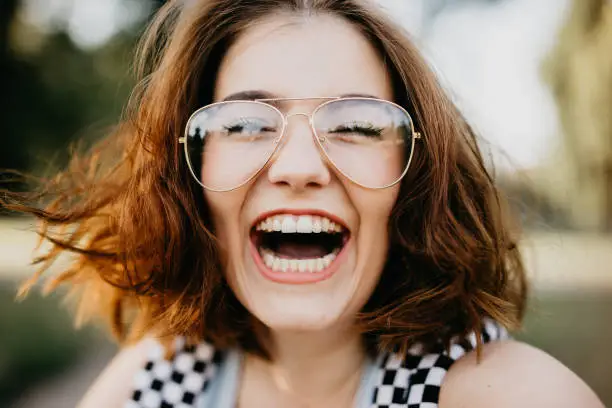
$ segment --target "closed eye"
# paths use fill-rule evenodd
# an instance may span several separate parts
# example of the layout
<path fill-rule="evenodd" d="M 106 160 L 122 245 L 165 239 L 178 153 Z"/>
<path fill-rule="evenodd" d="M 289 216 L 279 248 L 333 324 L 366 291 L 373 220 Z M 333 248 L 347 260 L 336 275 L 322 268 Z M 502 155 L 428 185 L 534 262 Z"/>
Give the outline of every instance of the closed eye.
<path fill-rule="evenodd" d="M 276 132 L 275 128 L 268 126 L 262 121 L 257 119 L 247 118 L 241 118 L 227 125 L 223 125 L 223 129 L 228 135 L 237 134 L 247 134 L 251 136 L 259 133 Z"/>
<path fill-rule="evenodd" d="M 367 137 L 377 138 L 381 136 L 384 128 L 376 127 L 370 123 L 354 123 L 352 124 L 344 124 L 337 127 L 333 129 L 328 130 L 327 134 L 355 134 Z"/>

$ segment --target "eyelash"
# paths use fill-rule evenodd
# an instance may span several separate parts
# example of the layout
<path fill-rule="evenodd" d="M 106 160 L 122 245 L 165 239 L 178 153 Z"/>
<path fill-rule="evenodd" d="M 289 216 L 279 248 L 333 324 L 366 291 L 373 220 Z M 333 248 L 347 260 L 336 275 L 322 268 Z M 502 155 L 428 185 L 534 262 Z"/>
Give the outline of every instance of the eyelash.
<path fill-rule="evenodd" d="M 340 126 L 328 132 L 332 134 L 341 133 L 350 133 L 354 132 L 356 133 L 360 133 L 364 136 L 369 137 L 377 137 L 381 136 L 383 129 L 379 127 L 376 127 L 371 124 L 352 123 Z"/>
<path fill-rule="evenodd" d="M 232 124 L 228 125 L 224 125 L 223 128 L 226 132 L 230 133 L 239 131 L 250 125 L 252 125 L 254 121 L 250 121 L 249 119 L 245 118 L 240 118 Z M 267 132 L 268 131 L 274 131 L 274 129 L 265 126 L 261 126 L 261 131 Z"/>

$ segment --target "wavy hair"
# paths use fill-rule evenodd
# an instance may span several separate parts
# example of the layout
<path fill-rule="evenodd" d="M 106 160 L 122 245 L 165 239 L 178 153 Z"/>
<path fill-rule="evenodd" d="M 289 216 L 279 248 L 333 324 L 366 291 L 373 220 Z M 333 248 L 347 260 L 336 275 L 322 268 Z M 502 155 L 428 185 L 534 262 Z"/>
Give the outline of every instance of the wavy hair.
<path fill-rule="evenodd" d="M 358 0 L 179 0 L 167 2 L 153 19 L 141 41 L 136 57 L 137 86 L 117 130 L 84 155 L 74 156 L 70 166 L 28 197 L 11 194 L 4 206 L 19 212 L 32 214 L 40 220 L 40 235 L 52 243 L 52 250 L 35 260 L 41 268 L 22 288 L 25 292 L 58 257 L 67 252 L 74 256 L 61 273 L 48 281 L 51 289 L 65 282 L 78 299 L 77 321 L 84 322 L 96 316 L 105 318 L 120 341 L 135 341 L 151 333 L 166 339 L 182 334 L 192 341 L 206 339 L 220 347 L 233 345 L 266 356 L 265 347 L 255 334 L 255 320 L 234 296 L 225 279 L 207 205 L 199 185 L 191 178 L 178 140 L 192 111 L 212 101 L 214 82 L 222 57 L 238 36 L 263 18 L 281 13 L 300 16 L 328 14 L 350 21 L 377 49 L 391 76 L 396 102 L 408 110 L 425 140 L 417 146 L 409 173 L 402 182 L 400 194 L 389 220 L 390 246 L 388 260 L 375 291 L 356 320 L 368 344 L 379 349 L 404 349 L 416 343 L 429 347 L 448 346 L 455 336 L 481 330 L 483 318 L 491 317 L 511 329 L 518 328 L 523 317 L 527 288 L 525 275 L 517 245 L 517 230 L 478 149 L 477 137 L 446 94 L 410 39 L 383 13 Z"/>

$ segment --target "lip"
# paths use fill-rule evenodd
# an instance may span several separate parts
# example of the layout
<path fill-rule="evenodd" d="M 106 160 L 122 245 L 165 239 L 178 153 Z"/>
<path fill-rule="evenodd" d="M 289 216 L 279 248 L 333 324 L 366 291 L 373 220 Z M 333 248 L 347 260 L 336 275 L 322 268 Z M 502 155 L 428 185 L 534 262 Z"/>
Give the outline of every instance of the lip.
<path fill-rule="evenodd" d="M 286 284 L 309 284 L 323 281 L 330 278 L 339 268 L 347 256 L 347 250 L 352 243 L 352 235 L 349 228 L 344 220 L 326 211 L 318 209 L 289 209 L 277 209 L 260 214 L 253 222 L 250 231 L 260 222 L 269 217 L 279 214 L 323 216 L 340 225 L 349 233 L 348 238 L 340 251 L 330 265 L 326 268 L 319 272 L 280 272 L 274 271 L 266 266 L 259 253 L 254 241 L 249 232 L 249 250 L 257 268 L 264 277 L 274 282 Z"/>

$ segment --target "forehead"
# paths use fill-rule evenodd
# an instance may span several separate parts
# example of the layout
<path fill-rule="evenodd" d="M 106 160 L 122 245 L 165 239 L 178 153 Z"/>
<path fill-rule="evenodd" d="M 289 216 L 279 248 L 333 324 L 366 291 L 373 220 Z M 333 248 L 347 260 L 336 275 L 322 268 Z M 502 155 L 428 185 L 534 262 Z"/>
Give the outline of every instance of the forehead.
<path fill-rule="evenodd" d="M 262 90 L 272 95 L 286 97 L 337 96 L 347 94 L 366 94 L 385 99 L 392 99 L 391 85 L 388 73 L 379 55 L 367 38 L 355 27 L 348 22 L 336 17 L 328 16 L 298 17 L 279 15 L 267 19 L 247 29 L 230 48 L 221 63 L 215 86 L 215 101 L 221 100 L 232 94 L 249 90 Z"/>

